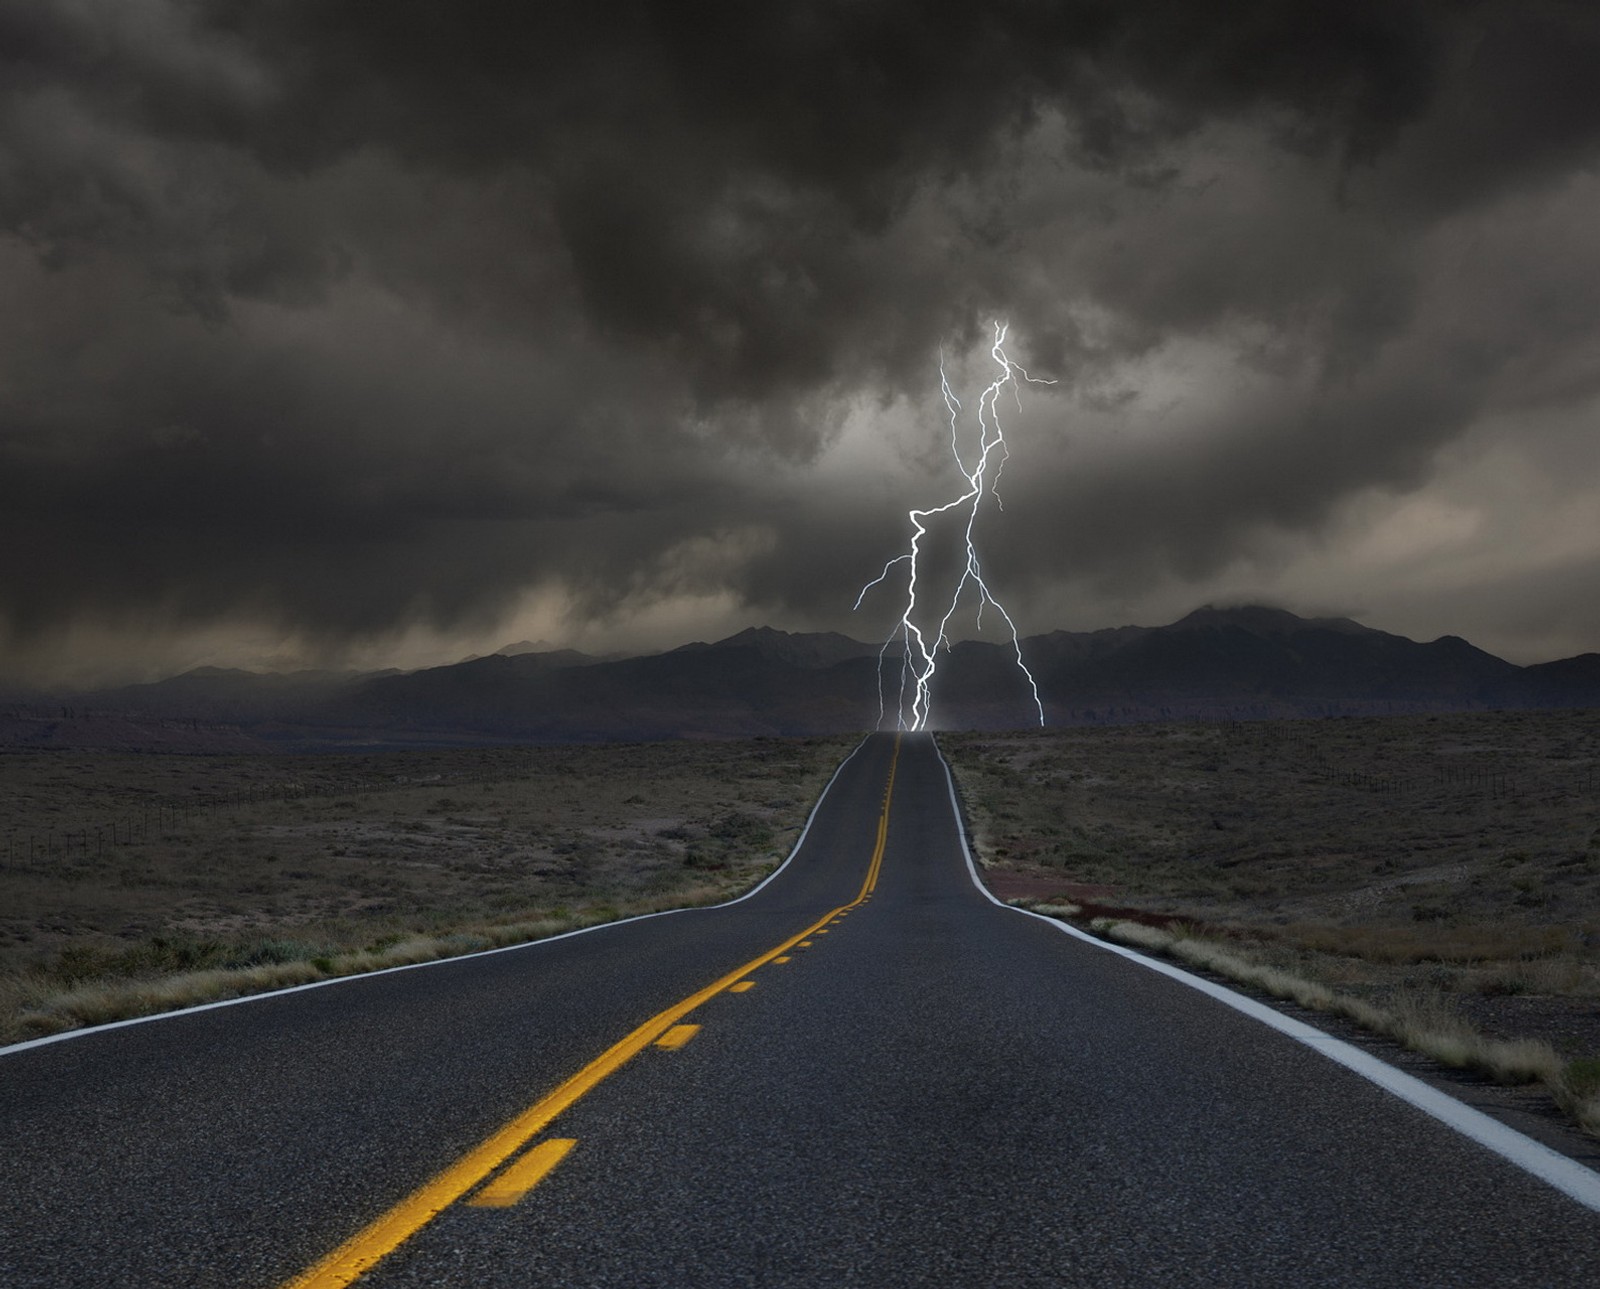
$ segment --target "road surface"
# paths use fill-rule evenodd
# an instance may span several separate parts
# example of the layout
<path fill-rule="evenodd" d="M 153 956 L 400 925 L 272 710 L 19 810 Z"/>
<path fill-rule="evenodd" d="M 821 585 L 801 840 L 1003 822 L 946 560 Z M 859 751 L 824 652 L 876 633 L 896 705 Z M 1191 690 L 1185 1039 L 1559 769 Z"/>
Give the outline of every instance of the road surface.
<path fill-rule="evenodd" d="M 752 897 L 725 907 L 648 918 L 532 946 L 264 998 L 0 1054 L 0 1283 L 9 1286 L 396 1286 L 1073 1285 L 1583 1285 L 1600 1281 L 1600 1215 L 1306 1046 L 1174 980 L 990 901 L 972 882 L 943 765 L 930 738 L 872 736 L 843 765 L 791 862 Z"/>

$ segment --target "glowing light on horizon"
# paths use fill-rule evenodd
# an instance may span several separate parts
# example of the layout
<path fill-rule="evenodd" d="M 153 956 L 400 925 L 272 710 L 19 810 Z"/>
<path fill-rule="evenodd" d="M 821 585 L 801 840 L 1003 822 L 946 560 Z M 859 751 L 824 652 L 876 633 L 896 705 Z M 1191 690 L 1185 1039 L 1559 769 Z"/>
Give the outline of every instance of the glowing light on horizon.
<path fill-rule="evenodd" d="M 880 728 L 888 715 L 882 674 L 888 650 L 898 637 L 902 641 L 900 693 L 896 717 L 900 730 L 924 730 L 931 714 L 932 692 L 940 648 L 950 652 L 949 625 L 971 587 L 977 588 L 976 618 L 980 630 L 986 605 L 1004 618 L 1019 669 L 1028 682 L 1041 726 L 1046 722 L 1037 684 L 1023 660 L 1018 633 L 1011 616 L 985 583 L 973 533 L 986 495 L 1004 510 L 997 487 L 1009 455 L 998 405 L 1002 392 L 1009 389 L 1020 406 L 1017 383 L 1055 384 L 1052 380 L 1032 377 L 1004 353 L 1007 326 L 996 321 L 990 354 L 1001 373 L 978 397 L 976 412 L 976 462 L 969 468 L 963 456 L 960 427 L 961 403 L 951 388 L 941 355 L 940 371 L 941 391 L 950 419 L 950 450 L 967 488 L 945 504 L 907 512 L 912 531 L 907 551 L 888 560 L 879 576 L 864 585 L 853 607 L 858 610 L 870 590 L 887 581 L 892 570 L 903 563 L 907 568 L 905 608 L 879 652 Z M 922 540 L 930 530 L 924 521 L 953 512 L 961 514 L 964 508 L 965 565 L 935 630 L 925 630 L 916 622 Z"/>

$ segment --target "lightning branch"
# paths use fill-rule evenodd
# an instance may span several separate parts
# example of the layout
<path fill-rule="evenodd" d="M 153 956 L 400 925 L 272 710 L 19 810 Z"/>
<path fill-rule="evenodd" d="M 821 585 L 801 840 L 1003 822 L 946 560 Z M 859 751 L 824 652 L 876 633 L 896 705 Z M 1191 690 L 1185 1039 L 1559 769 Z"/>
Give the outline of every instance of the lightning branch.
<path fill-rule="evenodd" d="M 951 456 L 966 485 L 962 493 L 941 505 L 908 511 L 911 533 L 907 549 L 887 562 L 879 575 L 863 587 L 854 606 L 858 610 L 870 590 L 887 582 L 895 569 L 904 569 L 906 605 L 879 652 L 880 728 L 889 717 L 884 678 L 889 648 L 898 639 L 901 643 L 899 691 L 895 714 L 897 728 L 910 731 L 927 728 L 940 652 L 950 653 L 949 625 L 964 601 L 976 600 L 976 620 L 980 630 L 985 609 L 991 609 L 1004 620 L 1018 668 L 1027 680 L 1041 727 L 1046 722 L 1037 684 L 1024 661 L 1016 625 L 985 580 L 975 538 L 979 515 L 989 497 L 1003 510 L 997 486 L 1009 454 L 999 407 L 1002 396 L 1009 393 L 1020 409 L 1019 382 L 1049 384 L 1056 382 L 1032 377 L 1005 353 L 1007 326 L 996 321 L 990 354 L 1000 373 L 978 397 L 967 447 L 963 449 L 961 425 L 962 405 L 951 388 L 941 357 L 940 371 L 941 391 L 949 416 Z M 929 521 L 951 514 L 962 527 L 965 561 L 954 589 L 937 618 L 919 603 L 919 579 Z"/>

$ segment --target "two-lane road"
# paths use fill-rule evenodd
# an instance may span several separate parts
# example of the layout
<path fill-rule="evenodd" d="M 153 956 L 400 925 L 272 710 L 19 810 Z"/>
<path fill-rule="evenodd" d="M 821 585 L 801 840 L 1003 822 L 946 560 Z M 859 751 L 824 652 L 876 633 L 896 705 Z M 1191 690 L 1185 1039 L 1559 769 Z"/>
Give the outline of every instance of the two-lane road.
<path fill-rule="evenodd" d="M 871 737 L 841 769 L 793 860 L 757 894 L 731 906 L 646 919 L 535 946 L 204 1011 L 1 1055 L 0 1284 L 325 1285 L 526 1285 L 1589 1284 L 1600 1275 L 1600 1215 L 1306 1047 L 1166 977 L 988 901 L 969 875 L 944 768 L 930 739 Z"/>

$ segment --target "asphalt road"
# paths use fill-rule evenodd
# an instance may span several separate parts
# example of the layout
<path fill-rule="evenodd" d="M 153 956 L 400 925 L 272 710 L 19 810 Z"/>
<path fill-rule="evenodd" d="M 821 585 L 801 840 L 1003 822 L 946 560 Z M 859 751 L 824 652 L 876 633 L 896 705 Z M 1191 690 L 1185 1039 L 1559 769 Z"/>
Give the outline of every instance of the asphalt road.
<path fill-rule="evenodd" d="M 1178 983 L 986 900 L 970 880 L 941 762 L 928 739 L 873 737 L 842 768 L 795 859 L 753 897 L 728 907 L 650 918 L 540 945 L 96 1033 L 0 1057 L 0 1285 L 272 1286 L 349 1283 L 328 1256 L 343 1247 L 363 1286 L 1054 1285 L 1590 1285 L 1600 1280 L 1600 1216 L 1312 1050 Z M 566 1152 L 518 1201 L 483 1205 L 484 1190 L 511 1192 L 529 1149 Z"/>

